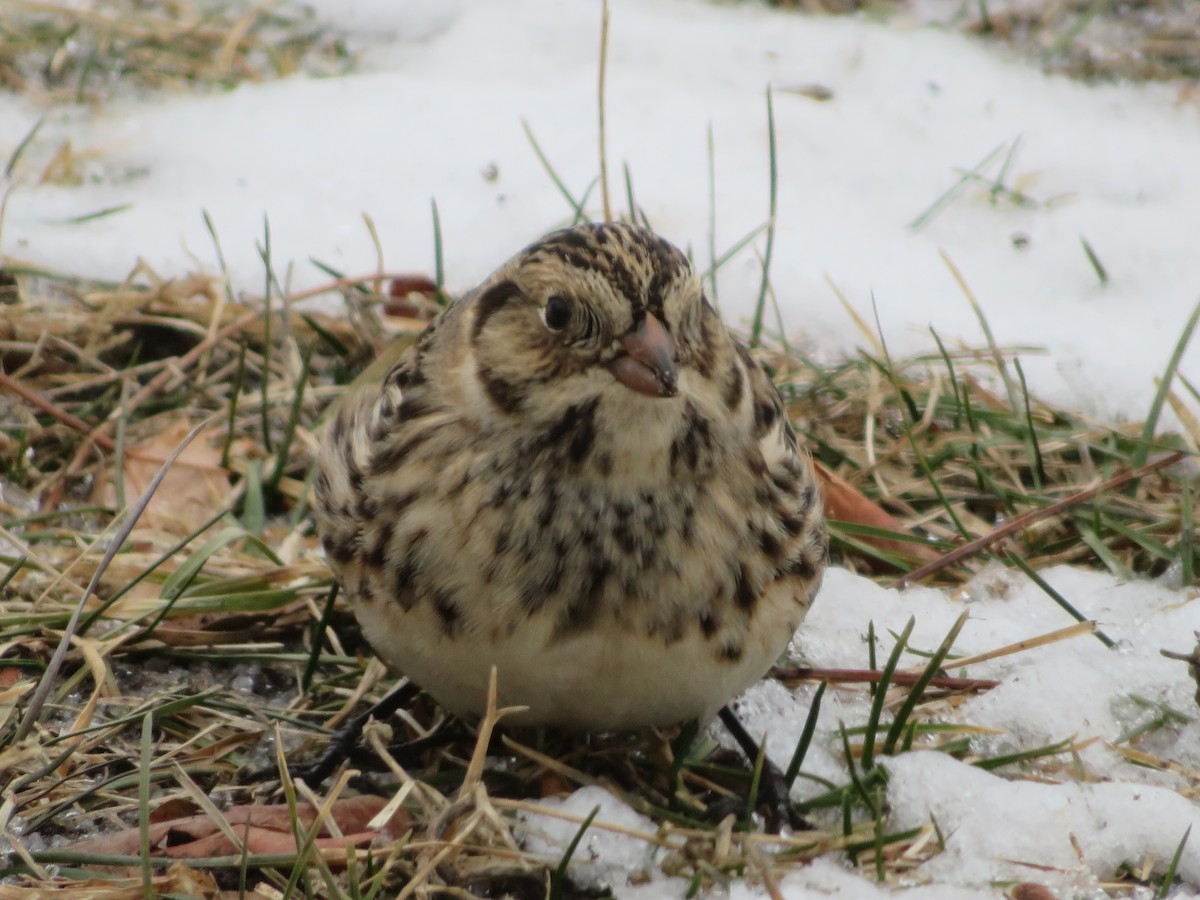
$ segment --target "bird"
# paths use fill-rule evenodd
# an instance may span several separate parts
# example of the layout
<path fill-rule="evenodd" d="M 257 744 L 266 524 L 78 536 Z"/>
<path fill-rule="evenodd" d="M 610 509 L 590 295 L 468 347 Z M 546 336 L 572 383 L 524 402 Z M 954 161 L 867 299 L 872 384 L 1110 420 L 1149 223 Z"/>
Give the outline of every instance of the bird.
<path fill-rule="evenodd" d="M 361 379 L 342 395 L 319 438 L 313 509 L 321 544 L 367 640 L 379 658 L 459 718 L 484 714 L 494 666 L 500 705 L 518 708 L 511 723 L 588 732 L 636 731 L 712 717 L 775 663 L 802 622 L 820 586 L 828 549 L 820 485 L 767 371 L 724 326 L 687 255 L 658 234 L 635 224 L 602 221 L 555 230 L 521 250 L 471 291 L 443 309 L 384 372 Z"/>

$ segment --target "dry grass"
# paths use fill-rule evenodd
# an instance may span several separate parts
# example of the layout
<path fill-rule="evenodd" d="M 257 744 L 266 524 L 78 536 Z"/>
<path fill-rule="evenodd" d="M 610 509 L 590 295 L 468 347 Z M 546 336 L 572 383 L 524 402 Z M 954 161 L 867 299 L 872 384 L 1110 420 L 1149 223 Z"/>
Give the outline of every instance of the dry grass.
<path fill-rule="evenodd" d="M 383 275 L 333 280 L 327 289 L 348 299 L 350 319 L 297 313 L 298 296 L 233 300 L 220 279 L 194 274 L 168 280 L 142 269 L 115 285 L 11 266 L 0 270 L 0 835 L 7 851 L 0 897 L 91 891 L 92 896 L 392 896 L 439 889 L 521 897 L 580 896 L 566 860 L 529 852 L 527 815 L 563 816 L 540 801 L 581 785 L 602 784 L 655 822 L 655 830 L 628 834 L 646 845 L 647 867 L 687 878 L 694 891 L 747 877 L 772 892 L 780 877 L 820 855 L 837 854 L 893 885 L 941 848 L 936 827 L 894 834 L 888 827 L 878 755 L 931 747 L 990 769 L 1063 773 L 1075 748 L 1068 741 L 1001 758 L 979 758 L 968 726 L 937 726 L 933 718 L 990 684 L 941 673 L 954 631 L 920 674 L 881 668 L 820 674 L 790 665 L 773 674 L 791 686 L 826 679 L 832 690 L 876 692 L 872 714 L 843 733 L 850 779 L 805 803 L 805 812 L 828 827 L 781 838 L 760 833 L 746 815 L 713 816 L 757 783 L 742 760 L 686 733 L 579 738 L 490 732 L 502 710 L 474 728 L 450 722 L 423 696 L 368 736 L 352 763 L 365 777 L 340 776 L 318 796 L 286 776 L 280 762 L 315 756 L 336 726 L 380 698 L 392 687 L 333 588 L 307 516 L 313 432 L 325 408 L 377 352 L 378 310 L 389 281 Z M 1012 351 L 951 347 L 929 358 L 893 360 L 880 348 L 834 366 L 816 365 L 766 333 L 762 354 L 778 376 L 795 419 L 822 463 L 900 520 L 898 532 L 834 521 L 834 549 L 841 563 L 891 582 L 918 564 L 905 545 L 962 554 L 924 574 L 931 583 L 958 584 L 994 555 L 1032 569 L 1063 560 L 1122 574 L 1169 572 L 1181 584 L 1195 581 L 1195 426 L 1187 436 L 1157 436 L 1157 427 L 1096 422 L 1027 397 Z M 121 90 L 224 86 L 308 67 L 340 67 L 345 50 L 283 7 L 99 1 L 74 14 L 39 0 L 13 0 L 0 9 L 0 83 L 46 100 L 102 100 Z M 192 425 L 208 426 L 177 462 L 129 534 L 125 515 Z M 255 800 L 287 812 L 281 833 L 234 818 Z M 1182 379 L 1166 378 L 1162 398 L 1187 416 L 1200 398 Z M 358 792 L 400 799 L 364 822 L 346 812 Z M 614 830 L 612 823 L 567 817 L 572 829 Z M 431 738 L 421 749 L 392 750 L 387 742 Z M 59 669 L 54 649 L 67 630 L 74 635 Z M 807 742 L 801 739 L 788 772 L 802 771 Z M 1091 629 L 1086 624 L 1045 637 L 1059 641 Z M 1129 745 L 1139 764 L 1170 767 Z M 39 709 L 33 698 L 39 682 L 51 691 Z M 559 184 L 578 217 L 585 208 Z"/>
<path fill-rule="evenodd" d="M 1026 56 L 1039 60 L 1047 70 L 1090 81 L 1132 80 L 1139 81 L 1200 80 L 1200 7 L 1190 0 L 1131 0 L 1127 3 L 1104 0 L 1061 0 L 1057 2 L 1032 4 L 989 0 L 964 5 L 963 27 L 990 39 L 1002 41 Z"/>
<path fill-rule="evenodd" d="M 171 0 L 162 3 L 145 0 L 91 0 L 75 3 L 40 0 L 6 0 L 0 10 L 0 86 L 36 99 L 52 102 L 98 102 L 123 93 L 168 89 L 229 88 L 243 81 L 262 81 L 301 70 L 329 75 L 347 70 L 351 61 L 344 43 L 332 36 L 298 3 L 243 4 L 208 0 Z"/>
<path fill-rule="evenodd" d="M 1195 86 L 1200 77 L 1200 6 L 1191 0 L 962 0 L 949 18 L 953 26 L 1013 49 L 1021 56 L 1039 63 L 1045 70 L 1086 81 L 1191 81 L 1183 96 L 1195 96 Z M 769 0 L 773 5 L 810 14 L 866 14 L 884 18 L 910 6 L 895 0 Z M 918 16 L 929 9 L 928 5 L 917 9 Z"/>
<path fill-rule="evenodd" d="M 1184 509 L 1180 488 L 1194 478 L 1195 462 L 1181 462 L 1174 452 L 1194 447 L 1197 436 L 1145 436 L 1144 423 L 1106 423 L 1040 402 L 1025 392 L 1016 352 L 946 348 L 945 354 L 900 361 L 866 352 L 833 367 L 793 368 L 785 383 L 794 398 L 792 410 L 823 462 L 893 513 L 940 551 L 993 536 L 999 527 L 1023 516 L 1026 526 L 939 573 L 941 579 L 965 579 L 996 554 L 1018 554 L 1037 567 L 1066 562 L 1107 568 L 1121 578 L 1172 570 L 1189 584 L 1199 561 L 1188 541 L 1192 514 Z M 858 567 L 857 553 L 875 556 L 871 571 L 886 563 L 907 572 L 913 561 L 872 552 L 860 539 L 869 533 L 848 525 L 835 529 L 835 545 Z M 1090 488 L 1142 468 L 1149 460 L 1156 471 L 1095 497 L 1080 497 Z"/>
<path fill-rule="evenodd" d="M 10 269 L 19 289 L 0 322 L 0 573 L 1 716 L 0 765 L 7 783 L 0 823 L 16 850 L 6 871 L 20 885 L 74 890 L 102 878 L 106 897 L 260 888 L 316 896 L 367 896 L 409 884 L 449 885 L 521 896 L 573 895 L 568 869 L 525 850 L 523 817 L 548 793 L 601 783 L 660 825 L 638 838 L 654 849 L 652 865 L 707 887 L 745 876 L 770 886 L 790 868 L 825 853 L 849 854 L 864 870 L 893 881 L 939 848 L 935 830 L 889 833 L 876 754 L 932 747 L 991 768 L 1071 753 L 1069 743 L 991 761 L 973 756 L 969 731 L 926 727 L 929 716 L 955 697 L 990 685 L 878 673 L 897 727 L 877 718 L 848 729 L 847 746 L 860 771 L 807 804 L 808 811 L 845 809 L 845 826 L 777 839 L 733 815 L 715 824 L 704 811 L 751 789 L 753 775 L 738 758 L 667 734 L 580 740 L 509 733 L 485 755 L 487 730 L 453 725 L 434 746 L 394 758 L 377 731 L 354 765 L 380 774 L 333 785 L 330 801 L 360 791 L 407 794 L 394 839 L 371 853 L 295 838 L 283 853 L 254 848 L 179 862 L 150 837 L 138 852 L 100 854 L 72 841 L 170 815 L 210 815 L 256 800 L 307 795 L 288 781 L 251 782 L 248 773 L 275 765 L 279 747 L 298 758 L 317 751 L 334 725 L 382 695 L 388 686 L 331 586 L 306 514 L 313 428 L 338 390 L 375 352 L 369 341 L 385 281 L 376 276 L 333 283 L 356 311 L 350 320 L 295 313 L 292 298 L 234 304 L 216 279 L 196 275 L 169 282 L 143 270 L 120 286 Z M 1192 488 L 1177 463 L 1090 498 L 1084 491 L 1188 443 L 1182 438 L 1143 440 L 1141 426 L 1107 425 L 1025 398 L 1010 355 L 991 347 L 897 362 L 872 353 L 826 368 L 779 347 L 764 349 L 792 402 L 793 414 L 823 463 L 892 511 L 923 542 L 944 550 L 993 532 L 998 523 L 1076 496 L 1087 498 L 992 545 L 1036 567 L 1066 560 L 1123 573 L 1174 570 L 1180 580 L 1196 577 Z M 14 739 L 32 690 L 115 533 L 119 515 L 190 425 L 211 423 L 180 464 L 186 473 L 119 546 L 86 609 L 54 690 L 27 738 Z M 901 554 L 873 549 L 871 528 L 835 522 L 835 548 L 841 563 L 891 579 L 912 566 Z M 394 738 L 419 739 L 441 727 L 438 709 L 421 697 L 393 722 Z M 958 583 L 985 559 L 975 554 L 928 576 L 939 583 Z M 793 684 L 814 674 L 786 668 L 776 675 Z M 868 690 L 847 674 L 838 690 Z"/>

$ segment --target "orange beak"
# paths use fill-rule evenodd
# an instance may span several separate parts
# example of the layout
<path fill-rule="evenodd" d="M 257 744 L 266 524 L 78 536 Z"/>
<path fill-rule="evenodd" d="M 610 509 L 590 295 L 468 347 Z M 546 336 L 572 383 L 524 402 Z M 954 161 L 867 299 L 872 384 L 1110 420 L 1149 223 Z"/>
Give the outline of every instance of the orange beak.
<path fill-rule="evenodd" d="M 652 397 L 672 397 L 678 394 L 676 363 L 677 348 L 674 338 L 654 315 L 647 313 L 637 329 L 620 339 L 624 353 L 607 365 L 617 381 L 634 391 Z"/>

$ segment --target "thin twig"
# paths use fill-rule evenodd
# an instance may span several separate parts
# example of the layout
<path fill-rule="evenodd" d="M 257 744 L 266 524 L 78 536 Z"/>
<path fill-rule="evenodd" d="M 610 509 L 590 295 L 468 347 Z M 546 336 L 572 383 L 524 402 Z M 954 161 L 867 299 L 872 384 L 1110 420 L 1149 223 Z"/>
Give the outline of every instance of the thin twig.
<path fill-rule="evenodd" d="M 93 432 L 92 426 L 48 400 L 38 392 L 33 390 L 20 381 L 0 371 L 0 386 L 16 394 L 28 403 L 53 417 L 71 428 L 88 435 L 90 440 L 110 452 L 115 451 L 115 444 L 107 434 Z"/>
<path fill-rule="evenodd" d="M 815 680 L 849 684 L 856 683 L 880 683 L 883 674 L 880 670 L 824 668 L 796 666 L 774 666 L 769 673 L 772 678 L 782 681 L 811 681 Z M 938 676 L 929 681 L 929 686 L 947 690 L 987 691 L 996 687 L 1001 683 L 996 680 Z M 889 680 L 891 684 L 909 686 L 915 684 L 922 673 L 894 670 Z"/>

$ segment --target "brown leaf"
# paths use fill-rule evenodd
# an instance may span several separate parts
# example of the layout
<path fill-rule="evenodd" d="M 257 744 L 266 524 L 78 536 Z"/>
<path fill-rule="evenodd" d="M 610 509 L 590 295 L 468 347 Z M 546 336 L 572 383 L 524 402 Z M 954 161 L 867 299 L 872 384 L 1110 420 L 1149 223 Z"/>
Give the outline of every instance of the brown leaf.
<path fill-rule="evenodd" d="M 138 523 L 138 528 L 153 528 L 182 536 L 191 533 L 225 505 L 231 493 L 229 473 L 220 466 L 220 451 L 208 445 L 203 436 L 186 448 L 165 476 Z M 170 422 L 164 421 L 151 439 L 126 450 L 123 467 L 125 501 L 130 504 L 145 490 L 165 461 L 193 427 L 184 418 L 172 417 Z M 114 474 L 110 472 L 98 483 L 92 499 L 99 504 L 113 506 L 117 503 Z"/>
<path fill-rule="evenodd" d="M 234 855 L 241 852 L 208 815 L 193 815 L 152 823 L 149 828 L 151 854 L 179 859 Z M 285 804 L 244 804 L 223 812 L 224 817 L 240 840 L 245 840 L 250 853 L 290 853 L 296 851 L 291 809 Z M 368 829 L 368 822 L 386 806 L 386 798 L 364 795 L 335 801 L 328 815 L 345 837 L 336 838 L 331 835 L 327 823 L 323 824 L 315 843 L 319 849 L 340 849 L 348 839 L 357 847 L 368 844 L 384 832 Z M 138 826 L 113 833 L 75 842 L 68 847 L 76 852 L 134 857 L 139 852 L 140 834 Z M 390 821 L 385 831 L 390 835 L 400 835 L 412 825 L 412 816 L 401 809 Z M 309 803 L 298 803 L 295 812 L 296 819 L 307 829 L 315 820 L 318 810 Z"/>
<path fill-rule="evenodd" d="M 413 293 L 433 296 L 437 290 L 435 282 L 425 275 L 417 274 L 398 275 L 391 280 L 388 291 L 389 295 L 394 298 L 403 298 Z"/>
<path fill-rule="evenodd" d="M 70 139 L 61 144 L 43 170 L 39 179 L 40 184 L 70 185 L 79 183 L 80 177 L 77 157 L 73 150 Z"/>
<path fill-rule="evenodd" d="M 435 300 L 437 293 L 437 286 L 430 278 L 419 274 L 396 275 L 390 282 L 388 288 L 388 297 L 383 306 L 385 315 L 424 321 L 431 319 L 438 309 Z"/>
<path fill-rule="evenodd" d="M 165 848 L 164 855 L 179 859 L 197 859 L 235 855 L 242 852 L 222 831 L 200 837 L 192 838 L 184 833 L 172 836 L 188 838 Z M 249 854 L 281 854 L 294 853 L 297 849 L 295 836 L 292 832 L 252 825 L 235 827 L 235 832 Z M 354 847 L 365 846 L 379 836 L 379 832 L 367 832 L 345 833 L 343 837 L 319 837 L 312 842 L 318 850 L 342 850 L 348 840 Z"/>
<path fill-rule="evenodd" d="M 560 774 L 551 770 L 547 770 L 542 773 L 539 784 L 541 797 L 564 796 L 571 793 L 575 787 Z"/>
<path fill-rule="evenodd" d="M 818 462 L 814 462 L 817 473 L 822 482 L 826 515 L 831 518 L 898 532 L 908 531 L 902 523 L 839 476 Z M 938 558 L 938 554 L 933 548 L 923 544 L 864 535 L 862 541 L 880 549 L 925 562 Z"/>
<path fill-rule="evenodd" d="M 189 799 L 181 797 L 174 797 L 162 802 L 150 812 L 150 823 L 166 822 L 197 814 L 199 809 L 196 803 Z"/>
<path fill-rule="evenodd" d="M 1044 886 L 1036 883 L 1028 882 L 1022 882 L 1013 887 L 1011 893 L 1012 900 L 1054 900 L 1058 896 L 1055 892 Z"/>

